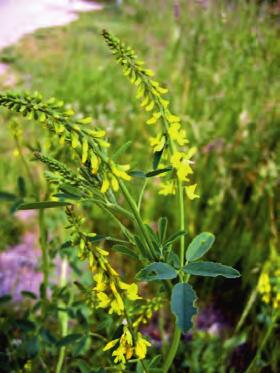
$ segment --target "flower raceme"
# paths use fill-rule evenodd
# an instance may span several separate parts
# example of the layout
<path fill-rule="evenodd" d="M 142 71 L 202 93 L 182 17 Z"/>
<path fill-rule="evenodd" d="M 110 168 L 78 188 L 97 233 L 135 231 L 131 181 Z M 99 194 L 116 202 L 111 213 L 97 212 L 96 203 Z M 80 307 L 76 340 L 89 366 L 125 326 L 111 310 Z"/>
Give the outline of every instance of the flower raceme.
<path fill-rule="evenodd" d="M 280 266 L 279 257 L 277 259 L 267 263 L 259 278 L 258 285 L 258 291 L 261 296 L 262 301 L 266 304 L 271 306 L 275 309 L 280 309 Z"/>
<path fill-rule="evenodd" d="M 169 91 L 153 79 L 154 74 L 152 70 L 146 68 L 143 62 L 138 59 L 136 53 L 117 38 L 113 36 L 106 31 L 103 31 L 103 36 L 107 44 L 115 56 L 118 63 L 122 66 L 123 74 L 129 78 L 130 82 L 137 87 L 136 98 L 141 101 L 141 107 L 152 115 L 146 122 L 149 126 L 153 126 L 160 121 L 163 125 L 160 130 L 160 133 L 156 132 L 156 135 L 151 137 L 149 141 L 154 153 L 160 153 L 160 156 L 164 156 L 164 153 L 168 150 L 169 160 L 176 171 L 177 178 L 179 182 L 185 184 L 186 195 L 191 199 L 199 198 L 199 195 L 195 193 L 196 185 L 186 185 L 190 181 L 188 176 L 193 173 L 190 159 L 194 152 L 194 148 L 191 148 L 185 153 L 182 148 L 189 143 L 179 117 L 173 114 L 169 108 L 169 101 L 163 97 Z M 176 193 L 176 184 L 173 180 L 161 183 L 159 194 L 166 195 Z"/>
<path fill-rule="evenodd" d="M 92 290 L 93 297 L 96 301 L 96 307 L 101 309 L 108 310 L 109 314 L 116 314 L 123 317 L 125 322 L 127 322 L 126 306 L 131 306 L 135 301 L 142 300 L 138 293 L 138 285 L 134 283 L 129 284 L 121 280 L 119 274 L 111 265 L 108 260 L 109 252 L 98 246 L 93 246 L 89 239 L 95 236 L 82 233 L 81 226 L 82 220 L 76 217 L 71 208 L 67 208 L 67 214 L 69 222 L 72 228 L 72 244 L 79 243 L 79 255 L 80 259 L 87 259 L 94 283 Z M 114 347 L 118 344 L 118 346 L 113 352 L 114 362 L 124 364 L 134 355 L 141 360 L 146 356 L 147 348 L 150 344 L 137 329 L 141 323 L 144 323 L 152 317 L 152 313 L 158 309 L 159 300 L 156 308 L 155 301 L 148 301 L 139 309 L 142 311 L 135 314 L 137 318 L 133 323 L 133 331 L 126 324 L 123 329 L 123 333 L 121 337 L 109 342 L 104 348 L 104 352 Z"/>
<path fill-rule="evenodd" d="M 129 169 L 129 165 L 121 165 L 117 164 L 110 159 L 107 154 L 107 149 L 111 145 L 106 139 L 106 131 L 97 127 L 92 128 L 93 119 L 89 117 L 83 118 L 78 118 L 74 111 L 66 107 L 63 102 L 52 98 L 44 102 L 41 95 L 37 93 L 30 95 L 26 93 L 21 94 L 9 93 L 5 94 L 0 94 L 0 106 L 8 107 L 10 110 L 18 112 L 28 119 L 38 121 L 45 124 L 50 133 L 58 135 L 60 145 L 69 144 L 78 156 L 81 162 L 90 172 L 94 176 L 99 176 L 95 179 L 99 182 L 101 192 L 106 193 L 110 187 L 117 192 L 119 188 L 119 178 L 128 181 L 132 178 L 127 172 Z"/>

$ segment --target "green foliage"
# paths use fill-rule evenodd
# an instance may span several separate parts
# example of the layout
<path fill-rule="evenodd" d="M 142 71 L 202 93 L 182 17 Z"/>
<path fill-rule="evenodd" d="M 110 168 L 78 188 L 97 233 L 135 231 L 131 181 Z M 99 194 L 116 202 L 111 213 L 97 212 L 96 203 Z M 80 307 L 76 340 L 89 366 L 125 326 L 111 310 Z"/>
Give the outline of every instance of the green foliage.
<path fill-rule="evenodd" d="M 188 247 L 186 253 L 186 259 L 189 261 L 194 261 L 202 257 L 211 248 L 213 244 L 215 239 L 214 235 L 208 232 L 203 232 L 194 238 Z"/>
<path fill-rule="evenodd" d="M 136 278 L 140 281 L 149 281 L 164 280 L 168 280 L 173 279 L 177 277 L 177 272 L 169 265 L 165 263 L 159 262 L 154 262 L 145 267 L 139 272 L 137 273 Z"/>
<path fill-rule="evenodd" d="M 22 204 L 18 206 L 18 209 L 21 210 L 46 209 L 50 208 L 63 207 L 64 207 L 70 204 L 66 202 L 54 201 L 43 201 L 45 202 L 40 202 L 28 203 Z"/>
<path fill-rule="evenodd" d="M 183 267 L 183 271 L 188 274 L 192 275 L 205 276 L 213 277 L 222 276 L 228 278 L 235 278 L 240 277 L 240 273 L 232 267 L 224 265 L 220 263 L 210 262 L 197 262 L 193 263 L 189 263 L 185 266 Z"/>
<path fill-rule="evenodd" d="M 175 316 L 176 316 L 177 324 L 181 330 L 185 333 L 192 327 L 192 317 L 198 312 L 194 304 L 197 299 L 196 294 L 193 289 L 189 284 L 185 283 L 179 283 L 174 286 L 172 290 L 171 303 L 171 309 Z"/>

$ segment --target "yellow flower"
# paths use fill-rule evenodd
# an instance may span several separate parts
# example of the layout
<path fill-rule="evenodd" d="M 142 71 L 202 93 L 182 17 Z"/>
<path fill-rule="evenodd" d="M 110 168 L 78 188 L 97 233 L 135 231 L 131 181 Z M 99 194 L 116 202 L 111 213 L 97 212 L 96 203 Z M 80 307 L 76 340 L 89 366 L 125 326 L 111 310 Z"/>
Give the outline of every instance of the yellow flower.
<path fill-rule="evenodd" d="M 160 117 L 161 117 L 161 113 L 159 112 L 155 113 L 153 113 L 152 117 L 146 122 L 148 125 L 155 124 Z"/>
<path fill-rule="evenodd" d="M 175 183 L 172 181 L 168 181 L 164 183 L 162 183 L 160 184 L 160 188 L 161 188 L 159 192 L 160 195 L 165 195 L 163 196 L 171 195 L 175 195 L 176 191 Z"/>
<path fill-rule="evenodd" d="M 110 299 L 106 293 L 102 292 L 98 292 L 97 295 L 98 301 L 99 299 L 98 308 L 107 308 L 110 303 Z"/>
<path fill-rule="evenodd" d="M 120 342 L 123 344 L 127 344 L 131 346 L 133 345 L 133 340 L 132 335 L 130 331 L 127 326 L 125 326 L 123 332 L 122 337 L 121 335 Z"/>
<path fill-rule="evenodd" d="M 136 283 L 128 284 L 125 283 L 120 281 L 119 283 L 119 287 L 127 292 L 127 297 L 128 299 L 133 301 L 134 300 L 141 299 L 143 298 L 138 295 L 138 286 Z"/>
<path fill-rule="evenodd" d="M 162 150 L 164 148 L 165 144 L 165 136 L 159 134 L 155 137 L 151 137 L 149 140 L 151 145 L 153 149 L 153 152 L 158 152 Z"/>
<path fill-rule="evenodd" d="M 273 302 L 273 308 L 280 308 L 280 293 L 279 291 L 276 295 L 276 296 Z"/>
<path fill-rule="evenodd" d="M 127 174 L 126 170 L 127 172 L 130 168 L 129 165 L 121 165 L 115 166 L 117 165 L 112 165 L 112 171 L 114 175 L 128 181 L 131 180 L 131 176 Z"/>
<path fill-rule="evenodd" d="M 267 305 L 270 301 L 270 297 L 271 299 L 270 294 L 271 293 L 266 293 L 264 294 L 263 294 L 262 299 Z"/>
<path fill-rule="evenodd" d="M 114 360 L 115 364 L 116 363 L 120 362 L 125 364 L 126 362 L 125 356 L 126 352 L 126 350 L 125 346 L 124 346 L 120 344 L 118 348 L 112 353 L 112 356 L 116 356 L 116 358 Z"/>
<path fill-rule="evenodd" d="M 98 157 L 97 157 L 95 153 L 91 152 L 90 151 L 90 156 L 91 172 L 94 174 L 96 174 L 98 170 L 100 162 Z M 85 155 L 84 158 L 85 160 Z"/>
<path fill-rule="evenodd" d="M 186 190 L 187 197 L 191 200 L 195 200 L 193 199 L 199 198 L 199 195 L 195 193 L 195 190 L 197 186 L 197 184 L 192 184 L 194 185 L 186 186 L 185 190 Z"/>
<path fill-rule="evenodd" d="M 82 163 L 85 163 L 87 161 L 88 155 L 88 148 L 89 150 L 88 142 L 86 138 L 86 137 L 83 138 L 82 147 Z"/>
<path fill-rule="evenodd" d="M 103 349 L 103 351 L 106 351 L 111 349 L 112 348 L 118 343 L 119 339 L 118 337 L 117 339 L 115 339 L 107 343 Z"/>
<path fill-rule="evenodd" d="M 177 170 L 177 175 L 180 181 L 188 181 L 188 175 L 193 173 L 193 172 L 190 166 L 191 162 L 190 159 L 194 154 L 196 152 L 196 148 L 192 146 L 186 154 L 176 151 L 171 157 L 171 163 L 173 167 Z"/>
<path fill-rule="evenodd" d="M 139 332 L 138 331 L 137 336 L 135 348 L 135 352 L 136 356 L 140 359 L 144 359 L 147 353 L 147 347 L 152 345 L 151 344 L 151 343 L 147 341 L 147 340 L 143 338 L 142 334 Z"/>
<path fill-rule="evenodd" d="M 105 176 L 103 179 L 102 185 L 101 188 L 101 193 L 106 193 L 108 190 L 110 186 L 110 184 L 109 179 Z"/>
<path fill-rule="evenodd" d="M 100 272 L 93 276 L 94 281 L 96 281 L 96 286 L 92 289 L 99 292 L 104 292 L 102 291 L 106 290 L 106 281 L 104 277 L 103 273 Z"/>
<path fill-rule="evenodd" d="M 114 191 L 117 192 L 119 189 L 119 183 L 115 176 L 112 176 L 111 179 L 111 184 Z"/>
<path fill-rule="evenodd" d="M 181 124 L 178 122 L 174 122 L 173 124 L 172 122 L 168 130 L 168 133 L 171 139 L 175 141 L 181 146 L 182 146 L 188 143 L 188 141 L 186 137 L 186 131 L 182 129 L 181 128 Z"/>
<path fill-rule="evenodd" d="M 270 281 L 268 273 L 264 272 L 260 276 L 258 284 L 258 289 L 260 293 L 269 293 L 271 292 L 271 288 Z"/>

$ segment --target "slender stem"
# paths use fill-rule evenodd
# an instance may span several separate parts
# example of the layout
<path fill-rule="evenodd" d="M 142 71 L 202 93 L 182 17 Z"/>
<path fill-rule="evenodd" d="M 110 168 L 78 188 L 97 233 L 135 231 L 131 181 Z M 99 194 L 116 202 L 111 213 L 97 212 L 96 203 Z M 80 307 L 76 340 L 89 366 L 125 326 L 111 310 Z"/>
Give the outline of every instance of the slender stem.
<path fill-rule="evenodd" d="M 142 187 L 139 195 L 138 202 L 137 206 L 140 213 L 140 211 L 142 202 L 145 190 L 148 183 L 147 179 L 145 179 L 145 180 Z"/>
<path fill-rule="evenodd" d="M 156 259 L 156 255 L 154 251 L 153 245 L 147 232 L 145 226 L 141 217 L 139 213 L 138 208 L 134 200 L 130 194 L 124 183 L 120 180 L 119 179 L 119 184 L 125 198 L 129 205 L 137 223 L 140 230 L 146 242 L 146 247 L 148 256 L 152 259 Z"/>
<path fill-rule="evenodd" d="M 260 345 L 258 348 L 256 353 L 253 359 L 248 367 L 245 372 L 246 373 L 256 373 L 257 371 L 256 367 L 255 366 L 258 360 L 261 356 L 261 354 L 273 331 L 275 326 L 276 326 L 277 320 L 279 316 L 279 312 L 276 312 L 272 318 L 271 322 L 268 328 Z"/>
<path fill-rule="evenodd" d="M 173 336 L 172 342 L 166 359 L 163 366 L 163 373 L 167 373 L 169 370 L 172 364 L 177 352 L 180 342 L 181 334 L 181 330 L 176 326 Z"/>
<path fill-rule="evenodd" d="M 180 226 L 180 230 L 185 230 L 185 221 L 184 202 L 184 197 L 182 184 L 178 179 L 178 190 L 179 206 Z M 182 268 L 184 266 L 185 254 L 185 236 L 183 233 L 180 238 L 180 264 Z"/>
<path fill-rule="evenodd" d="M 181 330 L 176 325 L 175 327 L 172 342 L 166 359 L 163 366 L 163 373 L 167 373 L 172 365 L 174 359 L 176 355 L 180 342 L 181 334 Z M 179 220 L 180 230 L 185 230 L 185 223 L 184 202 L 184 198 L 182 185 L 179 179 L 178 181 L 178 191 L 179 213 Z M 184 264 L 185 242 L 185 238 L 183 234 L 180 239 L 180 264 L 182 268 Z M 189 278 L 185 279 L 182 275 L 179 280 L 182 282 L 187 282 Z"/>
<path fill-rule="evenodd" d="M 39 227 L 40 235 L 39 240 L 42 253 L 42 257 L 43 277 L 43 295 L 44 305 L 43 316 L 45 317 L 46 310 L 47 296 L 47 292 L 49 277 L 49 259 L 48 250 L 47 237 L 47 233 L 45 225 L 44 214 L 44 210 L 40 208 L 39 213 Z"/>
<path fill-rule="evenodd" d="M 15 133 L 14 137 L 15 143 L 21 160 L 25 169 L 31 185 L 32 186 L 32 190 L 35 195 L 36 199 L 39 200 L 38 190 L 39 190 L 34 180 L 29 164 L 26 160 L 18 137 Z"/>
<path fill-rule="evenodd" d="M 59 312 L 59 316 L 61 327 L 61 332 L 62 338 L 66 336 L 68 332 L 68 316 L 67 312 Z M 61 269 L 60 286 L 63 287 L 66 285 L 68 262 L 66 258 L 64 258 L 61 265 Z M 62 346 L 59 353 L 59 357 L 56 368 L 56 373 L 60 373 L 62 368 L 65 356 L 66 347 Z M 63 305 L 61 301 L 58 307 L 63 306 Z"/>
<path fill-rule="evenodd" d="M 243 325 L 250 311 L 256 300 L 257 296 L 257 287 L 255 287 L 251 293 L 249 298 L 243 311 L 241 316 L 235 329 L 235 333 L 238 333 L 241 328 Z"/>

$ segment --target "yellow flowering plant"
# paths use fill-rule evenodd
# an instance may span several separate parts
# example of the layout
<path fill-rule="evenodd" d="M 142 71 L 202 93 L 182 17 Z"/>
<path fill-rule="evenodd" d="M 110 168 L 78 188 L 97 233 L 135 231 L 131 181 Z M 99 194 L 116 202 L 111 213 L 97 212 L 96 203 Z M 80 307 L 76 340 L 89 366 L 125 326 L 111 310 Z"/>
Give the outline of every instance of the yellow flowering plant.
<path fill-rule="evenodd" d="M 193 178 L 193 159 L 197 148 L 190 144 L 180 118 L 172 112 L 167 96 L 168 90 L 154 79 L 154 73 L 139 60 L 134 51 L 108 32 L 103 30 L 104 40 L 120 65 L 123 73 L 136 88 L 136 96 L 141 102 L 140 107 L 147 112 L 147 124 L 151 134 L 150 138 L 152 170 L 144 171 L 134 170 L 127 164 L 117 163 L 123 150 L 119 148 L 114 154 L 110 150 L 110 142 L 104 129 L 96 125 L 92 118 L 81 118 L 70 108 L 61 101 L 53 98 L 45 101 L 40 94 L 14 93 L 0 93 L 0 105 L 44 126 L 54 136 L 61 147 L 68 147 L 74 152 L 74 160 L 78 165 L 76 171 L 63 160 L 55 159 L 35 150 L 34 157 L 48 168 L 45 176 L 55 192 L 48 201 L 24 201 L 17 209 L 42 209 L 64 207 L 67 220 L 71 246 L 77 248 L 77 258 L 87 262 L 91 278 L 91 285 L 77 284 L 94 313 L 101 309 L 116 322 L 116 335 L 106 335 L 102 354 L 110 353 L 112 365 L 118 371 L 136 371 L 141 372 L 160 371 L 165 373 L 171 369 L 182 335 L 192 327 L 192 320 L 197 311 L 196 304 L 197 296 L 189 282 L 191 276 L 201 276 L 235 278 L 241 276 L 236 269 L 219 263 L 201 260 L 213 245 L 215 238 L 210 232 L 202 232 L 186 245 L 185 198 L 192 200 L 199 198 Z M 178 230 L 170 233 L 167 219 L 160 216 L 156 230 L 144 222 L 142 200 L 144 188 L 136 200 L 131 192 L 131 180 L 140 176 L 146 180 L 144 187 L 156 177 L 160 181 L 158 194 L 174 199 L 174 206 L 178 206 Z M 152 343 L 142 330 L 142 326 L 149 323 L 154 313 L 164 306 L 165 310 L 169 307 L 175 317 L 168 353 L 159 358 L 156 367 L 149 353 Z M 120 227 L 120 238 L 88 232 L 85 227 L 86 211 L 83 206 L 95 205 Z M 126 281 L 120 271 L 113 266 L 111 248 L 133 259 L 139 269 L 133 281 Z M 158 293 L 148 299 L 138 284 L 154 282 L 152 289 Z"/>

